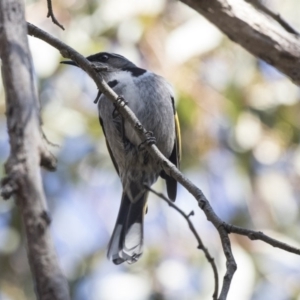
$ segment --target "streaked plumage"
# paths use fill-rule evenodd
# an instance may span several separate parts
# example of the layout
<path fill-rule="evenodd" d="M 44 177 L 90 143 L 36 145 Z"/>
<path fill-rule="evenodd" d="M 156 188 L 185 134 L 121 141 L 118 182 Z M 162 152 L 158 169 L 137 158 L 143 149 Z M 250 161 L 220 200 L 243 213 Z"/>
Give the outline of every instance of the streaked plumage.
<path fill-rule="evenodd" d="M 125 261 L 129 263 L 136 262 L 142 253 L 143 243 L 143 220 L 147 205 L 148 192 L 144 189 L 144 184 L 151 186 L 157 179 L 159 175 L 166 180 L 168 197 L 175 202 L 177 187 L 177 182 L 172 178 L 163 172 L 158 163 L 154 161 L 147 151 L 139 146 L 142 142 L 136 134 L 130 124 L 119 115 L 114 113 L 116 107 L 102 94 L 98 101 L 99 119 L 105 135 L 108 150 L 116 170 L 121 180 L 123 188 L 123 193 L 117 221 L 108 248 L 108 255 L 116 265 Z M 100 73 L 117 94 L 123 96 L 132 110 L 147 130 L 152 132 L 156 140 L 156 145 L 165 156 L 175 165 L 179 167 L 180 153 L 180 143 L 179 124 L 175 109 L 172 88 L 164 78 L 144 69 L 139 68 L 124 57 L 116 54 L 102 52 L 86 58 L 96 65 L 107 67 L 107 71 Z M 71 64 L 75 63 L 65 62 Z"/>

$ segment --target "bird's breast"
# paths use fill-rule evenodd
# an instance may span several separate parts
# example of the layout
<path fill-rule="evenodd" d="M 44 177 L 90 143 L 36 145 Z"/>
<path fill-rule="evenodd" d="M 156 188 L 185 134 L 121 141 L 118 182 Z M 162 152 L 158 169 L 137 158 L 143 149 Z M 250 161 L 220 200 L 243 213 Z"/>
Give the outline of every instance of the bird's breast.
<path fill-rule="evenodd" d="M 173 148 L 175 139 L 175 134 L 174 115 L 169 87 L 164 79 L 150 72 L 144 73 L 138 77 L 132 76 L 130 72 L 119 72 L 109 79 L 119 82 L 113 89 L 119 95 L 124 97 L 129 107 L 135 114 L 147 131 L 151 131 L 156 139 L 157 145 L 164 155 L 169 156 Z M 99 108 L 100 115 L 104 123 L 113 122 L 112 115 L 114 107 L 107 99 L 100 99 Z M 137 146 L 142 142 L 130 124 L 125 120 L 124 124 L 125 134 L 126 138 L 134 145 Z M 109 116 L 106 112 L 110 111 Z M 103 127 L 107 127 L 105 123 Z"/>

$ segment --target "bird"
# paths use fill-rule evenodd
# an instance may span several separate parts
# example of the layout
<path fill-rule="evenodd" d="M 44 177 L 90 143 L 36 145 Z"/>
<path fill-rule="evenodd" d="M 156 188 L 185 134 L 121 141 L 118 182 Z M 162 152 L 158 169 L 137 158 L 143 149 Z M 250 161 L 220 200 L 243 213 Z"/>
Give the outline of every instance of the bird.
<path fill-rule="evenodd" d="M 150 186 L 156 182 L 158 177 L 162 177 L 166 182 L 168 198 L 174 202 L 177 194 L 177 181 L 167 174 L 164 171 L 157 161 L 142 147 L 143 143 L 132 127 L 132 125 L 117 112 L 114 104 L 99 91 L 97 96 L 99 119 L 106 141 L 108 151 L 115 169 L 121 180 L 123 191 L 119 210 L 115 226 L 108 247 L 107 255 L 116 265 L 126 262 L 130 264 L 135 263 L 142 256 L 144 235 L 143 230 L 144 216 L 147 212 L 147 205 L 148 191 L 145 186 Z M 122 96 L 125 102 L 134 113 L 147 131 L 155 140 L 156 145 L 163 155 L 179 168 L 181 152 L 181 143 L 179 122 L 175 107 L 173 89 L 166 79 L 148 70 L 139 67 L 125 57 L 118 54 L 107 52 L 100 52 L 86 57 L 93 65 L 101 71 L 101 76 L 118 95 Z M 74 61 L 64 61 L 61 63 L 77 66 Z"/>

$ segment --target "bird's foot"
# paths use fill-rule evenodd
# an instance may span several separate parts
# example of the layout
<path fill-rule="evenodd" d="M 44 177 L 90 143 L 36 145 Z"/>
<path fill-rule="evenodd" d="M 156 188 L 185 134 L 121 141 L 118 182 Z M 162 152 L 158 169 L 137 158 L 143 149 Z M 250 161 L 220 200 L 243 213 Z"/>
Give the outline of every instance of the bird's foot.
<path fill-rule="evenodd" d="M 115 102 L 114 107 L 115 107 L 112 114 L 113 119 L 117 118 L 120 114 L 119 110 L 118 112 L 118 107 L 123 107 L 127 105 L 128 104 L 127 100 L 126 102 L 123 96 L 118 96 L 117 100 L 116 98 L 116 104 Z"/>
<path fill-rule="evenodd" d="M 150 146 L 154 144 L 156 144 L 156 139 L 153 135 L 153 132 L 151 131 L 147 131 L 146 134 L 147 137 L 146 138 L 138 147 L 139 152 L 140 151 L 145 149 L 145 144 L 146 144 Z"/>

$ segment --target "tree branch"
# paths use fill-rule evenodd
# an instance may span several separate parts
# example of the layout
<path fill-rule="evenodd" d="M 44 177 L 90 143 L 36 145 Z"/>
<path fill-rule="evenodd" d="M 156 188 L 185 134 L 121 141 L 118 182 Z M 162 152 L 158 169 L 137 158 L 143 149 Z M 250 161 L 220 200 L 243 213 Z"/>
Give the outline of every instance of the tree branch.
<path fill-rule="evenodd" d="M 298 36 L 300 35 L 298 31 L 295 29 L 286 21 L 280 16 L 280 14 L 275 13 L 272 11 L 267 7 L 261 3 L 261 0 L 246 0 L 244 1 L 248 2 L 258 9 L 266 14 L 272 18 L 278 23 L 288 32 L 294 34 Z"/>
<path fill-rule="evenodd" d="M 23 1 L 19 0 L 0 0 L 0 55 L 2 62 L 2 74 L 5 90 L 7 123 L 10 142 L 10 156 L 5 165 L 6 176 L 2 181 L 2 194 L 5 199 L 13 195 L 20 211 L 27 239 L 27 250 L 29 261 L 35 284 L 35 288 L 38 299 L 43 300 L 69 300 L 69 294 L 66 280 L 62 274 L 58 264 L 56 255 L 49 229 L 50 220 L 46 201 L 42 185 L 40 170 L 41 161 L 53 169 L 55 165 L 53 158 L 48 157 L 49 152 L 45 149 L 40 129 L 39 102 L 36 96 L 31 56 L 29 51 Z"/>
<path fill-rule="evenodd" d="M 255 9 L 249 4 L 239 0 L 180 0 L 184 3 L 188 5 L 197 11 L 210 21 L 226 34 L 230 39 L 239 44 L 252 54 L 270 64 L 289 77 L 295 84 L 300 85 L 300 38 L 287 32 L 287 31 L 277 25 L 274 21 Z"/>
<path fill-rule="evenodd" d="M 191 193 L 197 201 L 199 206 L 203 211 L 208 219 L 218 231 L 226 259 L 226 270 L 220 295 L 218 299 L 222 300 L 226 299 L 232 280 L 234 274 L 236 270 L 236 264 L 232 253 L 230 239 L 227 233 L 234 232 L 242 234 L 242 229 L 238 231 L 237 227 L 233 226 L 222 221 L 215 213 L 202 191 L 189 180 L 160 152 L 156 145 L 145 142 L 144 146 L 153 158 L 157 160 L 167 174 L 171 176 Z M 141 142 L 148 140 L 147 130 L 142 125 L 135 115 L 127 105 L 125 100 L 114 92 L 102 78 L 100 73 L 97 72 L 89 61 L 70 47 L 54 37 L 33 25 L 28 23 L 28 34 L 41 39 L 59 50 L 64 58 L 70 58 L 90 76 L 96 84 L 98 89 L 115 105 L 121 115 L 131 124 L 132 128 L 140 138 Z M 276 240 L 269 238 L 267 239 L 265 235 L 260 235 L 255 232 L 247 229 L 248 235 L 251 231 L 255 237 L 273 245 Z M 287 251 L 299 254 L 297 249 L 277 241 L 277 247 Z"/>
<path fill-rule="evenodd" d="M 300 249 L 298 248 L 293 247 L 287 244 L 283 243 L 268 236 L 263 233 L 263 232 L 259 231 L 255 231 L 247 229 L 232 225 L 224 223 L 223 225 L 228 233 L 235 233 L 241 235 L 247 236 L 250 240 L 260 240 L 274 247 L 279 248 L 288 252 L 300 255 Z"/>
<path fill-rule="evenodd" d="M 188 215 L 183 212 L 175 203 L 171 201 L 165 196 L 161 193 L 157 192 L 147 185 L 144 185 L 147 190 L 150 191 L 160 198 L 164 200 L 166 202 L 173 208 L 182 215 L 185 220 L 186 220 L 188 224 L 190 229 L 195 237 L 198 243 L 198 247 L 197 248 L 203 251 L 207 260 L 211 265 L 213 271 L 215 284 L 215 287 L 213 295 L 213 299 L 217 299 L 219 286 L 218 273 L 216 265 L 214 261 L 214 259 L 210 254 L 208 250 L 204 245 L 202 241 L 193 224 L 190 219 L 191 216 L 194 215 L 194 211 L 193 211 Z"/>
<path fill-rule="evenodd" d="M 52 0 L 47 0 L 47 5 L 48 9 L 47 18 L 51 17 L 52 22 L 58 26 L 63 30 L 65 30 L 65 29 L 57 20 L 54 14 L 52 6 Z"/>

